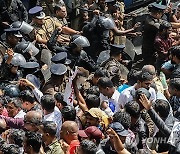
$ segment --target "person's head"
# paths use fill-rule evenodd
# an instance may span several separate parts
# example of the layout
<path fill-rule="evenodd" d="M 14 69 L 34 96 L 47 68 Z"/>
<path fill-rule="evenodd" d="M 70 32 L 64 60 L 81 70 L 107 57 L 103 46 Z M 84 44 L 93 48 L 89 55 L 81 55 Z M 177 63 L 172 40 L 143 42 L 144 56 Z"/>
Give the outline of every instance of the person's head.
<path fill-rule="evenodd" d="M 103 9 L 104 9 L 106 5 L 105 0 L 98 0 L 98 2 L 97 2 L 99 6 Z"/>
<path fill-rule="evenodd" d="M 96 70 L 92 79 L 93 84 L 96 85 L 97 85 L 97 83 L 99 79 L 99 78 L 104 77 L 109 77 L 109 74 L 107 70 L 101 67 L 100 68 Z"/>
<path fill-rule="evenodd" d="M 43 8 L 39 6 L 36 6 L 34 7 L 29 10 L 29 14 L 31 15 L 33 23 L 37 24 L 38 25 L 43 25 L 45 20 L 44 21 L 45 15 L 46 14 L 42 11 L 43 9 Z"/>
<path fill-rule="evenodd" d="M 84 95 L 87 96 L 89 94 L 95 95 L 99 96 L 100 94 L 98 86 L 91 86 L 91 87 L 85 90 Z"/>
<path fill-rule="evenodd" d="M 54 97 L 56 101 L 56 105 L 59 109 L 61 111 L 63 107 L 67 106 L 67 104 L 64 100 L 64 94 L 60 92 L 59 92 L 55 94 Z"/>
<path fill-rule="evenodd" d="M 161 18 L 163 15 L 166 8 L 166 6 L 159 4 L 158 4 L 155 2 L 149 5 L 149 10 L 151 13 L 151 15 L 157 19 L 161 19 Z"/>
<path fill-rule="evenodd" d="M 121 60 L 122 62 L 122 57 L 123 51 L 125 47 L 124 45 L 120 45 L 112 44 L 110 50 L 110 57 L 112 57 L 116 59 L 116 60 L 120 62 Z"/>
<path fill-rule="evenodd" d="M 42 122 L 42 114 L 40 112 L 36 111 L 31 111 L 27 112 L 27 113 L 24 118 L 24 129 L 30 131 L 36 132 L 39 131 L 39 126 Z"/>
<path fill-rule="evenodd" d="M 88 139 L 92 141 L 98 146 L 103 136 L 103 134 L 100 129 L 95 126 L 92 126 L 88 127 L 84 130 L 80 130 L 79 129 L 78 134 L 81 139 L 81 140 L 86 139 Z"/>
<path fill-rule="evenodd" d="M 154 78 L 156 75 L 156 70 L 154 66 L 152 65 L 144 65 L 142 69 L 142 72 L 148 72 L 151 76 L 152 74 Z"/>
<path fill-rule="evenodd" d="M 6 121 L 4 119 L 0 119 L 0 133 L 1 135 L 4 131 L 5 133 L 5 131 L 7 127 Z"/>
<path fill-rule="evenodd" d="M 97 84 L 99 88 L 100 93 L 101 93 L 105 96 L 111 97 L 112 96 L 114 92 L 114 88 L 113 83 L 110 79 L 111 78 L 105 77 L 103 77 L 99 79 Z"/>
<path fill-rule="evenodd" d="M 20 99 L 18 98 L 14 98 L 10 99 L 6 106 L 9 118 L 10 117 L 14 117 L 18 114 L 21 109 L 21 105 L 22 103 Z"/>
<path fill-rule="evenodd" d="M 1 150 L 3 154 L 19 154 L 20 152 L 19 146 L 14 144 L 7 144 L 5 143 L 2 148 Z"/>
<path fill-rule="evenodd" d="M 43 129 L 42 133 L 43 132 L 42 136 L 42 140 L 45 144 L 47 146 L 52 143 L 52 142 L 55 138 L 56 133 L 57 129 L 57 126 L 54 122 L 50 121 L 44 121 L 43 123 L 43 127 L 42 131 Z"/>
<path fill-rule="evenodd" d="M 117 122 L 114 122 L 110 124 L 109 127 L 111 128 L 117 133 L 121 140 L 124 145 L 126 138 L 127 137 L 129 133 L 128 130 L 125 129 L 121 123 Z M 113 144 L 113 141 L 110 137 L 111 144 Z"/>
<path fill-rule="evenodd" d="M 166 21 L 164 21 L 160 24 L 159 31 L 160 35 L 166 38 L 168 38 L 170 33 L 172 32 L 172 27 L 170 23 Z"/>
<path fill-rule="evenodd" d="M 67 143 L 68 144 L 72 143 L 71 142 L 71 141 L 79 139 L 78 138 L 78 125 L 73 121 L 65 121 L 62 125 L 60 134 L 61 138 L 65 140 Z"/>
<path fill-rule="evenodd" d="M 26 132 L 25 136 L 24 145 L 24 152 L 28 154 L 30 154 L 39 153 L 40 151 L 40 149 L 42 145 L 42 139 L 41 134 L 29 131 L 30 132 Z"/>
<path fill-rule="evenodd" d="M 69 105 L 65 106 L 64 106 L 61 111 L 62 115 L 63 121 L 75 121 L 76 117 L 76 112 L 75 108 Z"/>
<path fill-rule="evenodd" d="M 127 75 L 128 84 L 132 86 L 136 83 L 137 83 L 137 80 L 140 73 L 139 71 L 131 69 Z"/>
<path fill-rule="evenodd" d="M 91 126 L 97 126 L 97 128 L 102 120 L 103 116 L 102 111 L 98 108 L 91 108 L 90 110 L 85 113 L 86 119 L 86 124 L 85 125 L 86 127 Z"/>
<path fill-rule="evenodd" d="M 50 95 L 46 95 L 42 96 L 41 100 L 41 104 L 44 114 L 47 114 L 53 112 L 55 107 L 55 102 L 56 102 L 54 97 Z"/>
<path fill-rule="evenodd" d="M 35 101 L 35 97 L 33 93 L 29 90 L 24 90 L 20 92 L 20 96 L 19 97 L 22 101 L 22 108 L 25 110 L 29 111 L 34 105 Z"/>
<path fill-rule="evenodd" d="M 125 105 L 125 111 L 130 114 L 131 118 L 131 120 L 136 119 L 138 119 L 140 115 L 140 108 L 139 104 L 135 101 L 131 101 L 126 104 Z"/>
<path fill-rule="evenodd" d="M 99 96 L 91 94 L 88 94 L 86 97 L 85 101 L 88 108 L 89 109 L 94 108 L 98 108 L 100 105 L 100 100 Z"/>
<path fill-rule="evenodd" d="M 23 147 L 23 141 L 25 136 L 25 132 L 21 129 L 10 129 L 8 137 L 9 144 L 15 144 L 19 146 L 19 147 Z"/>
<path fill-rule="evenodd" d="M 77 149 L 76 153 L 79 154 L 96 154 L 97 150 L 97 147 L 95 143 L 91 141 L 86 139 L 87 140 L 82 140 L 79 147 Z"/>
<path fill-rule="evenodd" d="M 66 18 L 67 17 L 67 13 L 66 6 L 62 5 L 55 5 L 54 10 L 54 14 L 55 12 L 56 17 L 61 18 Z"/>
<path fill-rule="evenodd" d="M 11 32 L 6 32 L 6 41 L 13 49 L 18 43 L 18 41 L 19 43 L 22 38 L 22 34 L 21 36 L 19 31 L 9 31 Z"/>
<path fill-rule="evenodd" d="M 170 47 L 169 53 L 170 51 L 170 59 L 172 64 L 179 64 L 180 62 L 180 46 L 175 46 L 171 48 Z"/>
<path fill-rule="evenodd" d="M 142 88 L 149 89 L 151 84 L 152 84 L 153 79 L 153 75 L 149 74 L 151 73 L 145 72 L 141 72 L 138 76 L 137 83 L 139 88 Z"/>
<path fill-rule="evenodd" d="M 162 119 L 165 120 L 168 116 L 170 111 L 170 107 L 169 103 L 165 100 L 161 99 L 157 99 L 154 104 L 154 108 L 155 110 Z"/>
<path fill-rule="evenodd" d="M 125 129 L 126 129 L 130 128 L 131 122 L 131 118 L 130 114 L 126 113 L 128 112 L 123 111 L 120 111 L 116 112 L 113 116 L 113 122 L 118 122 L 122 124 Z"/>
<path fill-rule="evenodd" d="M 168 89 L 171 95 L 174 96 L 179 96 L 180 94 L 180 78 L 175 78 L 170 80 Z"/>
<path fill-rule="evenodd" d="M 0 115 L 2 115 L 4 108 L 4 102 L 5 104 L 3 97 L 0 97 Z"/>

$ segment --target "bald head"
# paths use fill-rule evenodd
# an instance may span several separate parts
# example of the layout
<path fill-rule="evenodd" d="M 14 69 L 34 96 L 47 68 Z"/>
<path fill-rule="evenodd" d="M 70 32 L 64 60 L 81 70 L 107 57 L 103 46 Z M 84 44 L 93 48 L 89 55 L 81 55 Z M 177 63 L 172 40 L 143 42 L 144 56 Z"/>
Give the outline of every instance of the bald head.
<path fill-rule="evenodd" d="M 31 111 L 27 112 L 27 113 L 25 117 L 26 121 L 35 122 L 36 123 L 37 122 L 38 123 L 42 121 L 42 114 L 38 111 Z"/>
<path fill-rule="evenodd" d="M 154 75 L 152 76 L 156 75 L 156 71 L 154 66 L 152 65 L 144 65 L 142 69 L 142 72 L 147 72 L 152 75 Z"/>
<path fill-rule="evenodd" d="M 64 139 L 69 145 L 71 142 L 71 141 L 79 139 L 78 138 L 78 125 L 73 121 L 66 121 L 62 124 L 61 133 L 61 138 Z"/>
<path fill-rule="evenodd" d="M 5 130 L 7 126 L 6 123 L 7 122 L 3 119 L 0 119 L 0 129 Z"/>

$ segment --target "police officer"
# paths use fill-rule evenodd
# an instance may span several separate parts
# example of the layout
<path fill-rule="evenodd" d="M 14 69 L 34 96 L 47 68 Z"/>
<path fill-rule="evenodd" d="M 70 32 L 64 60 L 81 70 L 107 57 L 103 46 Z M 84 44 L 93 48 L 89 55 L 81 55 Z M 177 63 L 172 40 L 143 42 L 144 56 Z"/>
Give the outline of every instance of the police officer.
<path fill-rule="evenodd" d="M 0 8 L 0 34 L 2 34 L 3 30 L 4 29 L 8 27 L 9 27 L 10 24 L 16 21 L 26 21 L 27 23 L 28 18 L 28 14 L 26 9 L 23 4 L 20 0 L 0 0 L 0 5 L 1 3 Z"/>
<path fill-rule="evenodd" d="M 59 31 L 61 31 L 66 34 L 78 34 L 79 32 L 65 26 L 62 27 L 62 25 L 49 16 L 46 16 L 44 12 L 42 11 L 42 7 L 38 6 L 35 7 L 30 9 L 29 12 L 29 13 L 32 17 L 32 21 L 31 25 L 34 26 L 37 30 L 37 32 L 36 39 L 38 43 L 46 44 L 49 39 L 54 31 L 55 29 L 59 29 Z M 67 39 L 60 37 L 57 41 L 61 43 Z"/>
<path fill-rule="evenodd" d="M 58 92 L 64 92 L 65 90 L 66 84 L 65 77 L 64 79 L 65 74 L 67 71 L 67 67 L 63 64 L 52 64 L 52 65 L 50 69 L 51 73 L 51 77 L 50 78 L 45 84 L 42 89 L 42 92 L 45 94 L 54 95 Z"/>
<path fill-rule="evenodd" d="M 25 62 L 26 64 L 26 61 L 24 57 L 23 56 L 23 55 L 16 53 L 14 53 L 12 49 L 8 49 L 7 52 L 7 54 L 4 59 L 5 59 L 0 68 L 0 80 L 16 81 L 23 76 L 22 75 L 22 74 L 20 70 L 18 70 L 20 66 L 24 64 Z"/>
<path fill-rule="evenodd" d="M 110 58 L 101 64 L 101 67 L 103 67 L 108 70 L 108 71 L 110 75 L 110 77 L 114 85 L 114 86 L 118 86 L 121 84 L 120 80 L 121 82 L 122 75 L 126 76 L 127 74 L 122 74 L 122 70 L 124 69 L 128 70 L 120 63 L 122 61 L 122 57 L 124 53 L 125 54 L 123 51 L 125 47 L 124 45 L 117 45 L 114 44 L 110 45 Z"/>
<path fill-rule="evenodd" d="M 166 6 L 159 4 L 155 3 L 150 4 L 149 9 L 150 13 L 147 17 L 145 21 L 143 36 L 142 47 L 142 54 L 144 61 L 145 64 L 150 64 L 154 65 L 156 59 L 156 55 L 154 47 L 154 43 L 155 37 L 158 31 L 163 13 L 166 8 Z"/>
<path fill-rule="evenodd" d="M 0 62 L 2 62 L 2 59 L 5 54 L 7 49 L 10 48 L 12 48 L 13 49 L 19 42 L 22 38 L 22 37 L 21 33 L 20 33 L 18 28 L 7 28 L 9 29 L 5 29 L 5 41 L 1 42 L 0 43 L 0 58 L 1 58 Z"/>
<path fill-rule="evenodd" d="M 35 76 L 39 79 L 40 83 L 41 88 L 43 86 L 45 82 L 45 78 L 40 68 L 40 67 L 39 63 L 35 62 L 26 62 L 25 64 L 21 65 L 23 75 L 24 79 L 28 74 L 36 75 Z"/>

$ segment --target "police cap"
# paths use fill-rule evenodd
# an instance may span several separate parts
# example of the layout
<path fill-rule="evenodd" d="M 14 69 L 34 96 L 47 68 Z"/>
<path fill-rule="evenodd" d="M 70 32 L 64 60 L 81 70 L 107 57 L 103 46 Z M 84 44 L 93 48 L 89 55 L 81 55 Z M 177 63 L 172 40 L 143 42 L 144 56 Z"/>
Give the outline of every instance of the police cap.
<path fill-rule="evenodd" d="M 155 2 L 151 4 L 150 5 L 149 7 L 153 9 L 159 10 L 163 10 L 162 11 L 166 9 L 167 7 L 167 6 L 159 4 Z"/>
<path fill-rule="evenodd" d="M 116 2 L 116 0 L 105 0 L 105 3 L 112 3 Z"/>
<path fill-rule="evenodd" d="M 111 44 L 110 47 L 110 52 L 113 53 L 123 53 L 124 47 L 125 49 L 125 45 L 121 45 Z"/>
<path fill-rule="evenodd" d="M 63 64 L 52 64 L 50 70 L 53 75 L 58 75 L 59 76 L 65 74 L 67 70 L 67 67 Z"/>
<path fill-rule="evenodd" d="M 35 62 L 26 62 L 25 64 L 20 67 L 27 69 L 39 68 L 39 63 Z"/>
<path fill-rule="evenodd" d="M 34 7 L 29 10 L 29 14 L 37 18 L 38 19 L 43 19 L 45 17 L 45 13 L 41 10 L 43 10 L 43 8 L 39 6 L 36 6 Z"/>
<path fill-rule="evenodd" d="M 67 53 L 65 52 L 61 52 L 59 53 L 58 53 L 51 58 L 51 61 L 56 64 L 61 63 L 62 64 L 69 65 L 71 62 L 71 60 L 67 59 Z"/>
<path fill-rule="evenodd" d="M 3 30 L 7 33 L 5 34 L 12 34 L 17 37 L 20 38 L 22 38 L 23 37 L 20 32 L 20 30 L 19 32 L 20 28 L 11 28 L 10 26 L 10 28 Z"/>

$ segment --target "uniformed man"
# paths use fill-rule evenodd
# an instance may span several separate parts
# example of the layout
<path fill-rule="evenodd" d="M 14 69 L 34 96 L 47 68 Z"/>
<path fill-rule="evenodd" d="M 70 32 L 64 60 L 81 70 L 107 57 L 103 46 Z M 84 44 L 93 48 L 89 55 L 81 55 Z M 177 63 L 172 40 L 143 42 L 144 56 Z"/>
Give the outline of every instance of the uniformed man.
<path fill-rule="evenodd" d="M 22 75 L 22 74 L 20 70 L 19 71 L 19 67 L 25 63 L 26 63 L 26 61 L 24 57 L 23 56 L 23 55 L 16 53 L 14 53 L 12 49 L 8 49 L 7 52 L 7 54 L 5 58 L 4 57 L 4 61 L 1 65 L 0 70 L 0 80 L 15 81 L 16 81 L 23 76 Z"/>
<path fill-rule="evenodd" d="M 155 37 L 158 31 L 163 13 L 166 8 L 166 6 L 160 4 L 154 3 L 152 3 L 149 7 L 150 14 L 147 17 L 145 21 L 143 36 L 142 47 L 142 54 L 144 61 L 145 64 L 150 64 L 154 65 L 155 63 L 156 57 L 157 55 L 155 54 L 154 43 Z"/>
<path fill-rule="evenodd" d="M 39 63 L 35 62 L 27 62 L 21 66 L 24 79 L 28 74 L 33 74 L 34 75 L 38 78 L 40 82 L 40 86 L 42 87 L 45 83 L 45 78 L 40 68 L 40 67 Z"/>
<path fill-rule="evenodd" d="M 46 44 L 49 39 L 54 31 L 54 30 L 59 29 L 60 32 L 67 34 L 78 34 L 79 32 L 65 26 L 62 27 L 61 23 L 54 20 L 54 19 L 49 16 L 46 16 L 44 12 L 42 11 L 42 7 L 38 6 L 35 7 L 29 10 L 29 13 L 32 17 L 32 26 L 34 26 L 37 30 L 37 32 L 36 39 L 38 43 Z M 66 39 L 62 37 L 59 37 L 57 41 L 61 43 Z"/>
<path fill-rule="evenodd" d="M 8 27 L 9 27 L 10 24 L 16 21 L 26 21 L 27 23 L 28 18 L 28 14 L 26 9 L 21 1 L 22 0 L 0 0 L 0 34 L 2 34 L 3 30 L 4 29 Z"/>
<path fill-rule="evenodd" d="M 58 92 L 64 92 L 65 90 L 66 85 L 66 81 L 64 79 L 65 74 L 67 71 L 67 67 L 63 64 L 52 64 L 51 68 L 50 69 L 51 73 L 51 77 L 50 78 L 45 84 L 42 89 L 42 92 L 45 94 L 53 95 L 53 96 Z"/>
<path fill-rule="evenodd" d="M 114 85 L 114 86 L 118 86 L 122 83 L 120 82 L 123 75 L 124 78 L 127 74 L 122 74 L 122 73 L 124 69 L 127 70 L 120 62 L 122 61 L 122 57 L 124 53 L 123 50 L 125 47 L 124 45 L 110 45 L 110 58 L 101 64 L 101 67 L 103 67 L 108 70 L 108 71 L 110 75 L 110 77 Z"/>

